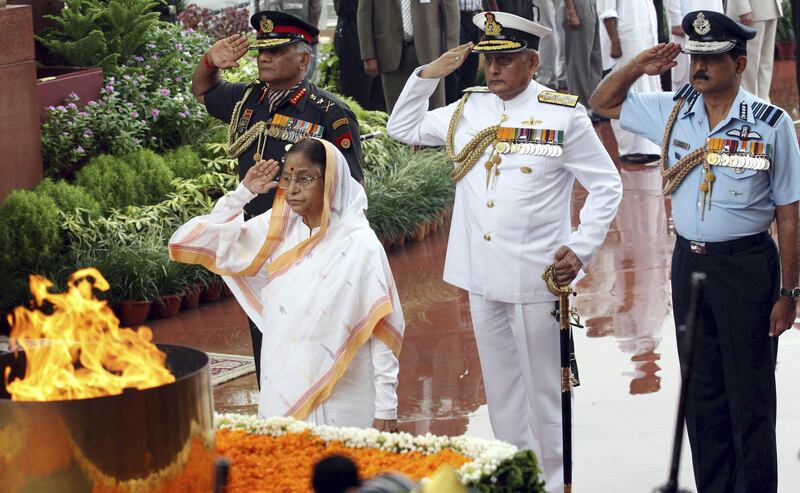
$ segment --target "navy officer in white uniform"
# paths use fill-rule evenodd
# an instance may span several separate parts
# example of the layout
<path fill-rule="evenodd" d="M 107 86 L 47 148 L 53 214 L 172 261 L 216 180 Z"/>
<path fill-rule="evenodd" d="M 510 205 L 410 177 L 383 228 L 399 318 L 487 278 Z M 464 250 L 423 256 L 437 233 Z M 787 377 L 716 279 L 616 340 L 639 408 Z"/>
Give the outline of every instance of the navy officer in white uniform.
<path fill-rule="evenodd" d="M 543 468 L 547 491 L 563 491 L 559 325 L 552 313 L 555 299 L 540 276 L 547 265 L 554 264 L 556 279 L 562 286 L 573 282 L 583 266 L 589 264 L 605 237 L 620 202 L 622 190 L 620 177 L 576 96 L 557 93 L 531 80 L 539 67 L 538 43 L 551 30 L 524 18 L 501 12 L 477 13 L 473 20 L 484 33 L 478 45 L 468 43 L 450 50 L 432 63 L 415 70 L 401 94 L 387 123 L 390 136 L 413 145 L 445 146 L 454 165 L 453 178 L 458 181 L 443 280 L 469 292 L 470 308 L 483 374 L 494 436 L 536 453 Z M 483 54 L 488 87 L 467 89 L 459 102 L 428 112 L 428 100 L 440 80 L 458 68 L 472 50 Z M 589 193 L 580 215 L 580 227 L 571 229 L 570 202 L 575 178 Z"/>
<path fill-rule="evenodd" d="M 672 195 L 672 208 L 677 238 L 672 261 L 672 293 L 676 327 L 685 321 L 689 300 L 690 272 L 701 271 L 707 274 L 705 298 L 695 340 L 697 344 L 686 412 L 686 419 L 698 492 L 777 492 L 775 360 L 779 335 L 794 324 L 798 294 L 798 201 L 800 197 L 800 154 L 792 121 L 785 112 L 739 87 L 747 63 L 746 44 L 757 32 L 713 11 L 694 11 L 684 17 L 682 27 L 689 37 L 683 51 L 691 55 L 690 83 L 675 93 L 637 93 L 629 88 L 641 74 L 657 75 L 673 67 L 681 48 L 673 43 L 647 49 L 610 77 L 597 90 L 591 99 L 592 109 L 609 118 L 619 118 L 623 127 L 662 145 L 662 173 L 665 178 L 665 193 Z M 768 232 L 774 219 L 777 224 L 779 250 Z"/>

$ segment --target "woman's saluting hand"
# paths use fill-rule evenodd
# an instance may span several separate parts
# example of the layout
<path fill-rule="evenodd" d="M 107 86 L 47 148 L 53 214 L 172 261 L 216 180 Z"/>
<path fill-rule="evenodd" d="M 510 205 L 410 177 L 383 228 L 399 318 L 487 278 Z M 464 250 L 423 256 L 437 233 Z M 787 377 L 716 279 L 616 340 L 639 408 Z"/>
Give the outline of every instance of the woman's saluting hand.
<path fill-rule="evenodd" d="M 260 160 L 247 171 L 245 178 L 243 179 L 243 183 L 248 190 L 255 194 L 265 193 L 277 187 L 278 183 L 274 180 L 280 170 L 278 162 L 274 160 Z"/>

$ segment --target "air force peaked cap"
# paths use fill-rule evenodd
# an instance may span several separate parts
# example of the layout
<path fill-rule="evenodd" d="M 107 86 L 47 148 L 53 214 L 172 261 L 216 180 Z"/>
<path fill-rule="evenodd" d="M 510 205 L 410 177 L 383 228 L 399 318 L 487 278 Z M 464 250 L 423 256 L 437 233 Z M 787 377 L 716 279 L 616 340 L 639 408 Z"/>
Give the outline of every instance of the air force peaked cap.
<path fill-rule="evenodd" d="M 724 53 L 730 51 L 736 46 L 746 47 L 746 42 L 756 36 L 757 30 L 739 23 L 720 13 L 712 11 L 695 11 L 689 13 L 683 18 L 682 27 L 688 38 L 686 43 L 682 50 L 684 53 L 696 55 L 706 55 Z"/>

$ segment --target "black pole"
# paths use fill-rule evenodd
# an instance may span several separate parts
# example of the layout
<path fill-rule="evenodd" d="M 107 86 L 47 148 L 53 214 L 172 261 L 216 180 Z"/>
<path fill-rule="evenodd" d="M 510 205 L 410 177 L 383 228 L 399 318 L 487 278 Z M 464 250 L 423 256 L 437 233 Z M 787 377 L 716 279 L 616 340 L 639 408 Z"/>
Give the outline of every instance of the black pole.
<path fill-rule="evenodd" d="M 691 276 L 691 293 L 686 322 L 677 329 L 680 342 L 679 351 L 683 354 L 685 363 L 681 367 L 681 384 L 679 402 L 673 444 L 673 449 L 669 477 L 667 483 L 654 491 L 658 493 L 689 493 L 678 488 L 678 477 L 683 440 L 683 435 L 686 403 L 690 384 L 690 376 L 692 371 L 696 329 L 700 316 L 701 308 L 703 304 L 706 274 L 694 271 Z"/>

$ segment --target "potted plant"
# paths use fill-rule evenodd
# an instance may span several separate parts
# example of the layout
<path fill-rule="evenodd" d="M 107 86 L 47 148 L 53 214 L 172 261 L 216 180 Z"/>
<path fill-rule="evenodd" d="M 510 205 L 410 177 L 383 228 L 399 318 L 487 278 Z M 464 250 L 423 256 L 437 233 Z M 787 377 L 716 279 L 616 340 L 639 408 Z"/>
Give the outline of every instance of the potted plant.
<path fill-rule="evenodd" d="M 186 271 L 186 286 L 181 304 L 180 309 L 184 310 L 196 308 L 199 304 L 200 293 L 203 286 L 203 279 L 207 271 L 204 267 L 197 265 L 188 265 Z"/>
<path fill-rule="evenodd" d="M 159 269 L 158 254 L 154 252 L 153 246 L 142 240 L 129 244 L 117 243 L 91 253 L 90 256 L 95 258 L 94 263 L 110 284 L 108 295 L 109 303 L 113 306 L 122 326 L 133 326 L 141 324 L 147 319 L 152 303 L 159 293 L 155 281 Z"/>
<path fill-rule="evenodd" d="M 783 16 L 778 19 L 776 31 L 776 43 L 777 59 L 790 60 L 794 60 L 795 56 L 795 34 L 792 25 L 792 6 L 789 0 L 783 0 L 782 4 Z"/>
<path fill-rule="evenodd" d="M 168 318 L 176 315 L 180 308 L 183 294 L 187 286 L 187 265 L 170 261 L 165 248 L 163 254 L 159 260 L 159 267 L 156 274 L 155 283 L 158 290 L 159 296 L 154 299 L 150 312 L 150 318 Z"/>
<path fill-rule="evenodd" d="M 206 270 L 206 275 L 203 276 L 203 286 L 200 295 L 200 303 L 208 303 L 217 301 L 222 297 L 223 284 L 222 280 L 218 275 Z"/>

